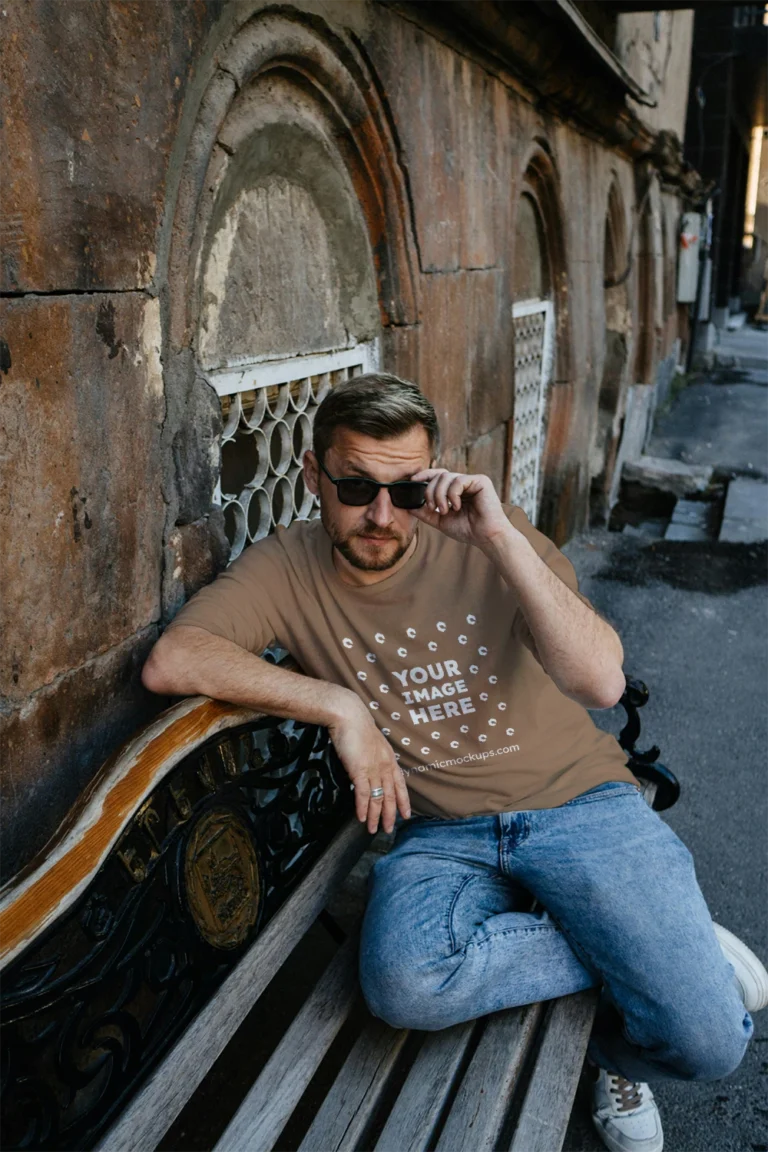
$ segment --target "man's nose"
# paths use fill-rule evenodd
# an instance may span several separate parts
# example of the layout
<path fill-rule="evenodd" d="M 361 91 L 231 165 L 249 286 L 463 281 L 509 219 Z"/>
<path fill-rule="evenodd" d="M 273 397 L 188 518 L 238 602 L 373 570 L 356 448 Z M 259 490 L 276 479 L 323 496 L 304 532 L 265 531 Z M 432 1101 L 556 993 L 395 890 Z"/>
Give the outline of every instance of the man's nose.
<path fill-rule="evenodd" d="M 385 527 L 390 524 L 393 518 L 393 509 L 388 490 L 383 488 L 380 489 L 376 498 L 368 507 L 367 516 L 370 521 L 380 527 Z"/>

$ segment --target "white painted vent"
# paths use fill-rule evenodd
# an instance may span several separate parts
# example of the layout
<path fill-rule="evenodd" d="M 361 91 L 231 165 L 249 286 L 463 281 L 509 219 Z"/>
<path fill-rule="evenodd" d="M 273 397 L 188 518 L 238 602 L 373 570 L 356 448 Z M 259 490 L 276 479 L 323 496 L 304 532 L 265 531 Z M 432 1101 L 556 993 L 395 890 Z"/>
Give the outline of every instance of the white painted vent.
<path fill-rule="evenodd" d="M 221 472 L 213 496 L 213 503 L 223 509 L 231 563 L 248 544 L 268 536 L 279 523 L 287 527 L 293 520 L 314 518 L 319 515 L 319 501 L 304 486 L 301 458 L 312 443 L 312 424 L 320 401 L 338 382 L 379 368 L 378 340 L 342 350 L 275 361 L 251 362 L 205 372 L 204 376 L 220 397 L 224 423 Z"/>
<path fill-rule="evenodd" d="M 514 305 L 512 310 L 515 339 L 515 389 L 513 441 L 509 501 L 522 507 L 532 524 L 536 525 L 538 517 L 541 455 L 543 450 L 543 426 L 546 389 L 552 364 L 554 311 L 552 302 L 548 300 L 533 300 Z"/>

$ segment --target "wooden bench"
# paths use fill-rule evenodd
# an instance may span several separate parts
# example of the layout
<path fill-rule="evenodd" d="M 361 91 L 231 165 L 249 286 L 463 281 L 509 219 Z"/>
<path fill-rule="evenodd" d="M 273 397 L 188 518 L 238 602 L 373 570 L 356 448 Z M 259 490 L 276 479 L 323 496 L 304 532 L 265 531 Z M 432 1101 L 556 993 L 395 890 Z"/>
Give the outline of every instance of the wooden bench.
<path fill-rule="evenodd" d="M 395 1030 L 368 1013 L 356 982 L 357 938 L 370 845 L 385 851 L 392 837 L 371 835 L 355 818 L 348 780 L 325 730 L 195 696 L 166 710 L 109 759 L 47 849 L 0 893 L 0 964 L 2 972 L 3 1148 L 154 1150 L 252 1009 L 310 930 L 325 933 L 334 954 L 274 1045 L 217 1144 L 219 1150 L 328 1152 L 345 1149 L 407 1150 L 512 1149 L 516 1152 L 557 1152 L 562 1146 L 597 1004 L 598 990 L 508 1010 L 436 1032 Z M 658 749 L 637 753 L 638 709 L 648 697 L 643 684 L 629 680 L 622 702 L 629 718 L 620 738 L 633 772 L 647 782 L 643 795 L 658 808 L 671 806 L 679 790 L 673 775 L 656 762 Z M 356 875 L 358 903 L 346 901 L 346 923 L 330 911 Z M 268 1018 L 288 1010 L 284 994 L 266 1001 Z"/>

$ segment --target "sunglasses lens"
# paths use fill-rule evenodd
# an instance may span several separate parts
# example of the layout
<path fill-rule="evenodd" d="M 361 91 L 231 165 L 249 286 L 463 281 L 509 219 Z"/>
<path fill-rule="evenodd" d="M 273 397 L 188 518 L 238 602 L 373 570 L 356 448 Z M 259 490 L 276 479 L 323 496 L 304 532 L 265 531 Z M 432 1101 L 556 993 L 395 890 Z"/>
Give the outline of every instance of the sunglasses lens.
<path fill-rule="evenodd" d="M 372 503 L 377 497 L 380 489 L 377 483 L 361 478 L 342 478 L 337 482 L 337 494 L 341 503 L 352 506 L 362 506 Z M 394 506 L 403 509 L 413 509 L 421 507 L 425 504 L 427 483 L 423 482 L 400 482 L 388 489 Z"/>
<path fill-rule="evenodd" d="M 394 506 L 403 509 L 415 509 L 421 507 L 425 504 L 427 483 L 418 482 L 410 483 L 405 482 L 390 489 L 390 495 Z"/>
<path fill-rule="evenodd" d="M 378 494 L 378 486 L 364 479 L 349 478 L 339 480 L 337 487 L 337 494 L 342 504 L 353 506 L 362 506 L 373 502 Z"/>

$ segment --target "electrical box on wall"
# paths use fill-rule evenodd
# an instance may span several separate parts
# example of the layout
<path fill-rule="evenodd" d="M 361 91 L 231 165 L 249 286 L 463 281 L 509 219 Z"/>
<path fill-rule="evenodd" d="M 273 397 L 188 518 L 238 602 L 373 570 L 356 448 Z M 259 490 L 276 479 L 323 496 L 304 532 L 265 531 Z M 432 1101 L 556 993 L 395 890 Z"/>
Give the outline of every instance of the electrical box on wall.
<path fill-rule="evenodd" d="M 699 258 L 702 236 L 703 218 L 699 213 L 687 212 L 682 216 L 678 255 L 677 303 L 695 303 L 699 270 Z"/>

